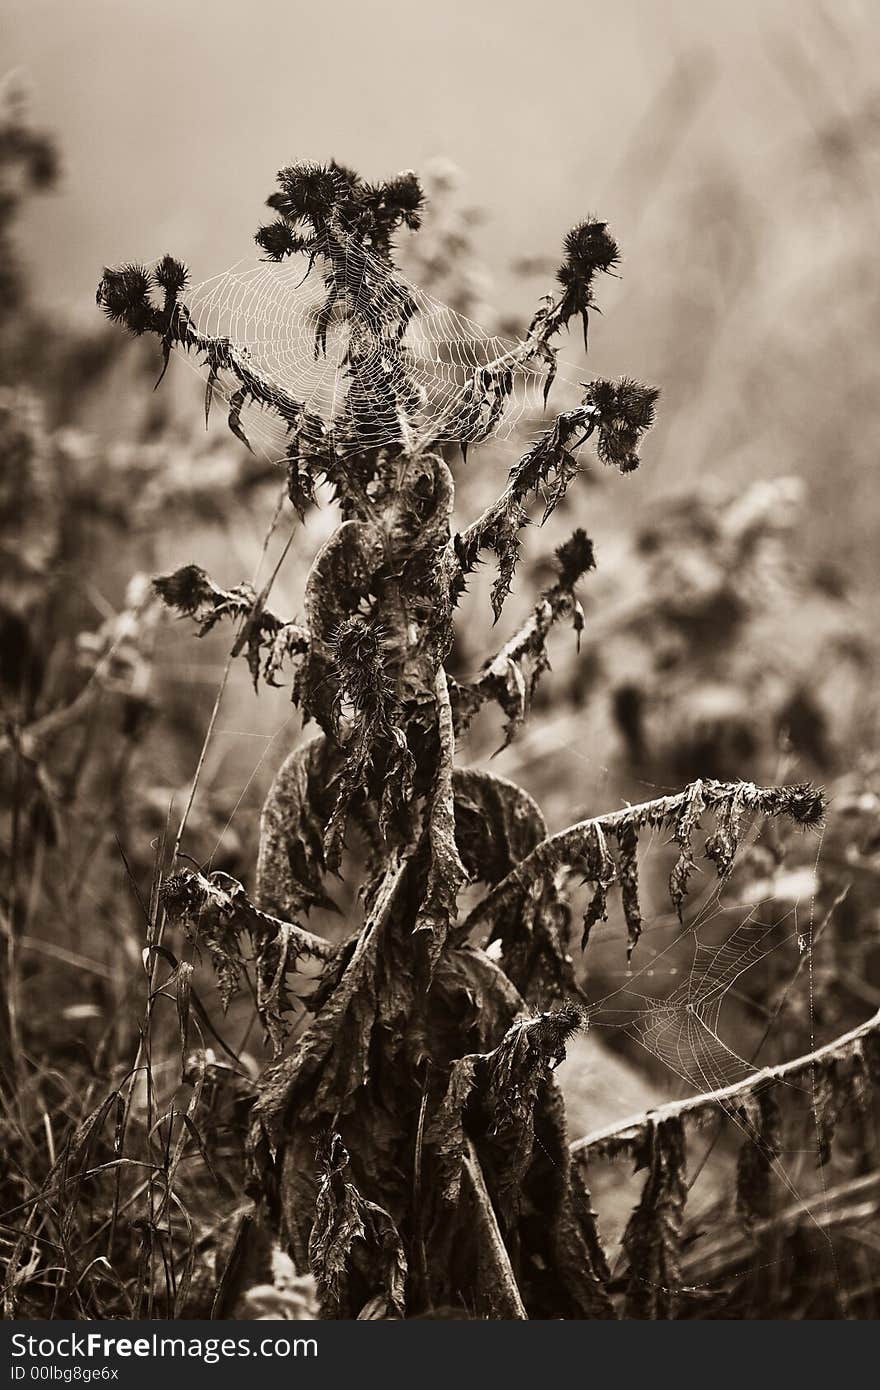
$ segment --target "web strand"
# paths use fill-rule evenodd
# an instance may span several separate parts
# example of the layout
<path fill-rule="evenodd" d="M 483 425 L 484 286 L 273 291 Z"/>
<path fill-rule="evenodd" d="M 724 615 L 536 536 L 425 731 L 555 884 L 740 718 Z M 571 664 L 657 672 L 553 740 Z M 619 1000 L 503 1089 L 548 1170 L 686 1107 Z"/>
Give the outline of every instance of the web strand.
<path fill-rule="evenodd" d="M 731 909 L 722 899 L 723 882 L 714 886 L 694 914 L 693 921 L 674 934 L 674 938 L 619 987 L 588 1006 L 589 1027 L 624 1032 L 686 1086 L 692 1095 L 712 1096 L 759 1074 L 761 1069 L 734 1050 L 723 1037 L 722 1007 L 741 978 L 780 951 L 807 951 L 807 965 L 809 1050 L 816 1045 L 812 990 L 813 919 L 822 843 L 820 838 L 811 879 L 809 928 L 805 934 L 798 921 L 801 902 L 796 902 L 770 922 L 755 920 L 768 899 L 738 905 L 747 913 L 733 931 L 711 944 L 705 939 L 715 919 Z M 799 1188 L 800 1179 L 777 1153 L 770 1150 L 746 1108 L 718 1098 L 719 1116 L 749 1144 L 753 1144 L 816 1236 L 817 1248 L 828 1252 L 839 1297 L 843 1296 L 832 1235 L 814 1213 L 811 1201 Z M 657 973 L 658 962 L 668 959 L 670 974 L 677 974 L 681 950 L 689 943 L 692 958 L 684 980 L 660 998 L 640 988 L 645 977 Z M 817 1160 L 821 1143 L 814 1076 L 809 1086 L 781 1080 L 772 1083 L 801 1093 L 810 1129 L 814 1129 Z M 738 1281 L 757 1271 L 786 1262 L 784 1257 L 777 1261 L 762 1261 L 725 1278 Z M 827 1180 L 823 1165 L 817 1161 L 820 1205 L 827 1219 Z M 709 1289 L 711 1284 L 682 1286 L 681 1292 Z M 785 993 L 803 972 L 799 963 Z M 645 936 L 657 928 L 646 927 Z"/>

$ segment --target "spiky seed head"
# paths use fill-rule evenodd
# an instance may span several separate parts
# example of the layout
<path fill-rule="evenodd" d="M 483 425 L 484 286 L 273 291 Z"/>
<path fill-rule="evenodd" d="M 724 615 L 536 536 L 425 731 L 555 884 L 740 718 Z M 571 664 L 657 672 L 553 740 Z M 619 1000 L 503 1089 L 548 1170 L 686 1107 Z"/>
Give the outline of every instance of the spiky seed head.
<path fill-rule="evenodd" d="M 593 218 L 589 218 L 573 228 L 566 236 L 564 245 L 565 259 L 559 273 L 560 282 L 564 284 L 574 277 L 589 281 L 596 272 L 609 272 L 620 262 L 621 254 L 617 242 L 608 231 L 607 223 Z"/>
<path fill-rule="evenodd" d="M 825 815 L 827 802 L 824 790 L 809 783 L 798 783 L 781 789 L 786 812 L 801 825 L 811 828 L 822 825 Z"/>
<path fill-rule="evenodd" d="M 572 589 L 585 574 L 596 567 L 593 542 L 582 528 L 577 528 L 569 539 L 557 548 L 555 554 L 559 571 L 559 583 L 563 588 Z"/>
<path fill-rule="evenodd" d="M 170 295 L 178 295 L 185 287 L 190 276 L 186 265 L 172 256 L 166 253 L 156 266 L 154 273 L 154 278 L 157 284 Z"/>
<path fill-rule="evenodd" d="M 128 264 L 116 269 L 105 268 L 95 299 L 111 321 L 124 325 L 129 331 L 138 336 L 155 327 L 156 311 L 150 299 L 152 278 L 146 267 L 136 264 Z"/>
<path fill-rule="evenodd" d="M 623 378 L 616 383 L 603 379 L 596 379 L 585 387 L 584 404 L 594 408 L 598 436 L 597 453 L 602 462 L 617 467 L 623 474 L 639 467 L 638 448 L 645 433 L 653 424 L 659 391 L 628 378 Z"/>
<path fill-rule="evenodd" d="M 185 616 L 193 615 L 202 604 L 211 599 L 215 591 L 210 579 L 203 569 L 191 563 L 170 574 L 154 578 L 153 583 L 154 590 L 166 605 L 176 609 Z"/>
<path fill-rule="evenodd" d="M 384 710 L 390 698 L 390 684 L 387 673 L 388 657 L 385 628 L 382 624 L 355 614 L 341 622 L 333 637 L 334 661 L 341 689 L 359 711 L 377 714 Z"/>
<path fill-rule="evenodd" d="M 285 216 L 294 220 L 306 218 L 315 223 L 325 221 L 346 193 L 350 191 L 350 172 L 335 164 L 325 165 L 304 163 L 282 169 L 277 176 L 281 194 L 274 195 L 271 204 Z"/>

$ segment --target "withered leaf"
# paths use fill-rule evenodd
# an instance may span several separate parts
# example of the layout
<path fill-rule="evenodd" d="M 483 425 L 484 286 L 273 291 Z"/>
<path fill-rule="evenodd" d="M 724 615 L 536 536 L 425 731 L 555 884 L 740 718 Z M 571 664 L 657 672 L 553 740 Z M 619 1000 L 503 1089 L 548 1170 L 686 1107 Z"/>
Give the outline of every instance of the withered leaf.
<path fill-rule="evenodd" d="M 640 1199 L 629 1220 L 622 1241 L 629 1263 L 625 1308 L 626 1316 L 644 1319 L 674 1319 L 678 1308 L 681 1280 L 681 1239 L 686 1199 L 686 1156 L 684 1130 L 680 1119 L 669 1119 L 649 1126 L 640 1163 L 647 1171 Z"/>
<path fill-rule="evenodd" d="M 407 1263 L 399 1233 L 390 1215 L 380 1206 L 363 1198 L 353 1183 L 343 1176 L 350 1158 L 338 1134 L 328 1133 L 321 1142 L 318 1157 L 323 1173 L 317 1195 L 314 1224 L 309 1242 L 309 1260 L 322 1300 L 324 1315 L 333 1318 L 358 1318 L 369 1305 L 371 1317 L 404 1317 Z"/>

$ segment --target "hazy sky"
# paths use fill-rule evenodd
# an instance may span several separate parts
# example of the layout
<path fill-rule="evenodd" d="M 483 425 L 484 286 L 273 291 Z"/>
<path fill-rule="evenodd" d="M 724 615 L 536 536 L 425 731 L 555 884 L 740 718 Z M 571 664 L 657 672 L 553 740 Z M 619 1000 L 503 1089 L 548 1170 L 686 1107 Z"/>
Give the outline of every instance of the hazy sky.
<path fill-rule="evenodd" d="M 820 48 L 827 40 L 819 7 L 802 0 L 449 0 L 337 0 L 337 4 L 276 0 L 3 0 L 5 65 L 21 67 L 32 87 L 35 119 L 57 133 L 64 159 L 64 188 L 28 215 L 29 246 L 40 263 L 39 293 L 91 313 L 100 266 L 126 259 L 152 259 L 168 248 L 188 261 L 200 279 L 247 254 L 277 168 L 299 159 L 335 156 L 375 178 L 446 153 L 467 172 L 471 197 L 489 210 L 484 246 L 505 255 L 547 251 L 573 219 L 599 206 L 626 238 L 625 220 L 637 209 L 638 191 L 626 177 L 639 146 L 650 137 L 655 102 L 684 54 L 715 74 L 690 136 L 727 149 L 733 141 L 744 158 L 803 117 L 767 55 L 795 23 Z M 880 6 L 837 0 L 833 9 L 875 29 Z"/>

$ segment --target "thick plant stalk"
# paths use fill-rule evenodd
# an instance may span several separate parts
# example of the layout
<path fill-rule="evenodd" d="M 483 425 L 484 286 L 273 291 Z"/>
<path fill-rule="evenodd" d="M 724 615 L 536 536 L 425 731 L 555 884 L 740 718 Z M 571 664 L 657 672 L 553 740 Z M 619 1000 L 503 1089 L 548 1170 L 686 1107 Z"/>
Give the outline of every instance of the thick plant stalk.
<path fill-rule="evenodd" d="M 487 1275 L 485 1285 L 490 1295 L 494 1317 L 527 1321 L 528 1315 L 523 1303 L 487 1188 L 478 1156 L 472 1142 L 468 1141 L 463 1167 L 466 1188 L 474 1207 L 482 1258 L 485 1262 Z"/>

